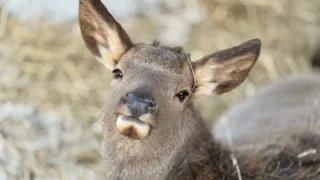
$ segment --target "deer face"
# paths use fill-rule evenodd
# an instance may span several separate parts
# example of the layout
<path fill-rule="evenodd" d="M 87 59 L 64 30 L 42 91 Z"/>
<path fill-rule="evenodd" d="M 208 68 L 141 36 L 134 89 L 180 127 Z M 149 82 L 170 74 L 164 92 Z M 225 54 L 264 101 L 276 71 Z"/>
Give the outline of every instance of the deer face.
<path fill-rule="evenodd" d="M 208 55 L 197 61 L 191 63 L 184 51 L 180 48 L 171 48 L 159 46 L 155 44 L 151 45 L 141 44 L 133 44 L 127 34 L 123 29 L 115 20 L 99 0 L 80 0 L 79 13 L 79 18 L 80 26 L 83 38 L 88 48 L 96 58 L 113 72 L 108 100 L 103 111 L 102 110 L 100 120 L 106 130 L 121 134 L 132 139 L 142 139 L 148 136 L 162 136 L 165 134 L 175 134 L 180 131 L 184 122 L 183 117 L 184 111 L 191 102 L 194 96 L 202 94 L 209 95 L 216 93 L 221 94 L 227 92 L 241 84 L 249 72 L 258 57 L 260 49 L 260 40 L 255 39 L 229 49 Z"/>
<path fill-rule="evenodd" d="M 136 45 L 122 56 L 113 71 L 114 76 L 111 82 L 110 95 L 107 105 L 110 115 L 108 118 L 110 120 L 115 119 L 115 123 L 116 127 L 121 134 L 136 139 L 143 138 L 150 134 L 151 130 L 170 125 L 177 128 L 179 122 L 175 119 L 181 119 L 181 115 L 188 96 L 191 92 L 194 82 L 188 61 L 185 54 L 176 52 L 151 45 Z"/>

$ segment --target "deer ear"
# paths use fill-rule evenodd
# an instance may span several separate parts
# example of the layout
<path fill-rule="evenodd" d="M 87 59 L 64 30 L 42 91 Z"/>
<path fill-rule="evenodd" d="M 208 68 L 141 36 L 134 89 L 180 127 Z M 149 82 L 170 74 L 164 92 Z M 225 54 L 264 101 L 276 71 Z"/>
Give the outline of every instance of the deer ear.
<path fill-rule="evenodd" d="M 79 23 L 83 39 L 87 47 L 94 56 L 102 63 L 107 67 L 111 69 L 116 65 L 120 58 L 127 50 L 134 45 L 125 31 L 121 26 L 113 17 L 108 11 L 107 9 L 100 0 L 79 0 Z"/>
<path fill-rule="evenodd" d="M 253 39 L 242 44 L 229 49 L 224 50 L 208 55 L 197 61 L 193 63 L 194 70 L 196 81 L 196 88 L 194 92 L 195 95 L 199 94 L 210 95 L 214 93 L 217 94 L 222 94 L 231 90 L 235 88 L 243 82 L 252 68 L 260 54 L 261 42 L 259 39 Z"/>

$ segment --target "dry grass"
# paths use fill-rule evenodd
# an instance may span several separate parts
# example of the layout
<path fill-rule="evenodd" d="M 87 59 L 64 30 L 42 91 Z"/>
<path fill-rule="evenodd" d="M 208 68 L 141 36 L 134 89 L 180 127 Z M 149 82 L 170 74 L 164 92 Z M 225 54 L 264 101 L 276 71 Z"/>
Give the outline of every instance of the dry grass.
<path fill-rule="evenodd" d="M 108 86 L 109 76 L 104 72 L 104 68 L 98 64 L 86 50 L 79 35 L 75 35 L 67 30 L 56 29 L 45 23 L 36 28 L 23 26 L 12 17 L 8 17 L 5 30 L 0 43 L 0 86 L 1 92 L 0 99 L 1 105 L 0 110 L 2 114 L 0 122 L 0 152 L 4 154 L 3 160 L 4 162 L 3 171 L 7 173 L 5 179 L 16 179 L 37 177 L 47 179 L 93 179 L 98 177 L 100 157 L 99 152 L 101 137 L 101 129 L 95 120 L 103 101 Z"/>
<path fill-rule="evenodd" d="M 15 157 L 16 164 L 11 165 L 3 163 L 4 172 L 9 172 L 7 179 L 31 179 L 35 177 L 50 179 L 94 179 L 94 175 L 99 180 L 101 170 L 100 166 L 99 145 L 101 138 L 101 130 L 96 122 L 96 116 L 105 99 L 109 82 L 109 72 L 96 61 L 92 57 L 86 49 L 79 34 L 71 32 L 75 27 L 66 26 L 62 29 L 43 22 L 37 27 L 24 26 L 1 10 L 0 25 L 0 98 L 2 113 L 9 105 L 12 111 L 11 115 L 6 117 L 0 116 L 0 152 L 7 152 L 6 162 L 11 160 L 7 158 Z M 261 57 L 246 82 L 237 89 L 228 94 L 221 97 L 199 98 L 198 105 L 209 125 L 222 112 L 238 101 L 252 95 L 256 90 L 268 82 L 290 74 L 311 71 L 308 61 L 320 39 L 320 2 L 314 1 L 287 0 L 271 1 L 262 0 L 258 1 L 248 0 L 218 0 L 214 2 L 207 0 L 203 0 L 209 10 L 208 17 L 202 22 L 194 27 L 189 41 L 185 46 L 195 60 L 205 54 L 235 45 L 252 38 L 260 37 L 263 44 Z M 130 22 L 125 22 L 124 26 L 129 32 L 133 39 L 139 41 L 150 42 L 154 39 L 146 39 L 159 30 L 154 22 L 145 17 L 138 17 Z M 18 104 L 28 104 L 34 109 L 28 114 L 22 114 L 22 120 L 14 116 L 18 108 L 4 103 L 9 101 Z M 39 120 L 47 122 L 52 116 L 50 112 L 56 113 L 58 117 L 51 124 L 35 123 Z M 0 180 L 2 167 L 0 154 Z M 149 27 L 142 30 L 139 27 Z M 141 31 L 147 35 L 141 36 Z"/>

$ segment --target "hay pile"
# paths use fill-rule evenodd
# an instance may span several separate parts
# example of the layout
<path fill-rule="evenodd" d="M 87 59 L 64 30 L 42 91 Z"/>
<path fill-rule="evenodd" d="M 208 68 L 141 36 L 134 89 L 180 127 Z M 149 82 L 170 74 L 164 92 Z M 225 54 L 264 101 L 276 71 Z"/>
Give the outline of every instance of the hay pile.
<path fill-rule="evenodd" d="M 99 149 L 102 134 L 100 125 L 96 123 L 96 116 L 105 99 L 110 78 L 110 73 L 96 61 L 91 56 L 84 46 L 76 24 L 56 26 L 51 25 L 47 22 L 42 22 L 36 27 L 23 25 L 12 16 L 2 12 L 0 24 L 0 106 L 0 179 L 31 179 L 35 177 L 45 179 L 101 179 L 101 171 Z M 221 97 L 199 98 L 198 102 L 205 102 L 198 105 L 209 124 L 222 112 L 227 108 L 247 96 L 251 96 L 255 91 L 269 81 L 294 73 L 311 71 L 308 61 L 320 39 L 320 2 L 315 1 L 283 0 L 276 1 L 232 0 L 205 0 L 199 1 L 189 0 L 177 6 L 165 6 L 154 14 L 142 16 L 136 16 L 129 19 L 119 19 L 132 37 L 134 41 L 152 42 L 154 37 L 166 44 L 183 45 L 191 54 L 192 59 L 195 60 L 205 54 L 235 45 L 252 38 L 260 37 L 263 44 L 261 57 L 246 82 L 237 89 L 227 95 Z M 192 13 L 192 7 L 208 10 L 201 16 L 185 16 Z M 174 29 L 178 30 L 182 37 L 177 38 Z"/>
<path fill-rule="evenodd" d="M 101 167 L 99 166 L 100 158 L 99 152 L 101 137 L 101 127 L 95 120 L 103 101 L 109 78 L 107 74 L 104 75 L 104 68 L 99 65 L 85 49 L 80 36 L 76 35 L 64 29 L 54 29 L 49 25 L 43 24 L 36 28 L 23 26 L 11 16 L 7 18 L 6 29 L 1 36 L 0 49 L 0 87 L 1 91 L 0 102 L 0 179 L 18 179 L 35 177 L 47 179 L 100 179 L 99 176 L 94 178 Z"/>

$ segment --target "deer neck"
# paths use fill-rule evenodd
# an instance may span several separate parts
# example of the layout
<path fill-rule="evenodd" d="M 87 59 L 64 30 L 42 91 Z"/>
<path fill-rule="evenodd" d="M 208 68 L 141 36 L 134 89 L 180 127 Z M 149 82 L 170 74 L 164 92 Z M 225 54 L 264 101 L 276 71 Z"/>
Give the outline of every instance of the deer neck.
<path fill-rule="evenodd" d="M 182 130 L 179 135 L 176 136 L 171 139 L 167 139 L 167 143 L 160 143 L 156 144 L 152 141 L 145 141 L 133 140 L 115 136 L 110 137 L 107 132 L 104 138 L 101 151 L 105 161 L 107 179 L 130 179 L 134 180 L 155 179 L 163 179 L 170 174 L 175 174 L 172 169 L 181 168 L 186 168 L 183 166 L 187 166 L 189 160 L 198 160 L 193 157 L 201 157 L 208 156 L 205 158 L 210 158 L 210 153 L 214 147 L 211 136 L 204 124 L 199 113 L 194 108 L 193 104 L 186 107 L 184 112 Z"/>
<path fill-rule="evenodd" d="M 205 125 L 203 120 L 199 112 L 191 105 L 186 113 L 185 120 L 191 124 L 186 124 L 187 127 L 183 127 L 186 128 L 191 127 L 192 131 L 185 132 L 188 133 L 184 135 L 185 139 L 184 147 L 185 151 L 180 153 L 184 155 L 179 167 L 174 169 L 182 169 L 185 171 L 181 177 L 174 177 L 171 179 L 192 179 L 201 176 L 199 179 L 222 179 L 222 177 L 227 177 L 228 175 L 227 171 L 229 171 L 230 161 L 225 160 L 229 158 L 229 153 L 222 148 L 219 143 L 214 142 L 211 134 Z M 206 176 L 205 177 L 201 174 L 197 173 L 205 172 Z M 227 167 L 223 170 L 219 167 Z M 174 175 L 179 173 L 173 172 Z M 191 117 L 193 119 L 187 119 Z"/>

